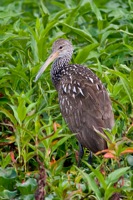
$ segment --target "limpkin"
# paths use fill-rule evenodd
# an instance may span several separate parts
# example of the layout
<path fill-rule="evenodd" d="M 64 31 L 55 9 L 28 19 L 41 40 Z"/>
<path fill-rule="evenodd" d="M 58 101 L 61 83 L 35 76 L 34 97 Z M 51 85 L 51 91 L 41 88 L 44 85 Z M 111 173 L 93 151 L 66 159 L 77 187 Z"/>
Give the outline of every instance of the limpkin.
<path fill-rule="evenodd" d="M 80 159 L 83 155 L 83 147 L 85 147 L 94 153 L 103 150 L 107 148 L 107 144 L 103 137 L 95 130 L 97 130 L 104 134 L 103 128 L 105 129 L 109 128 L 110 130 L 114 124 L 114 116 L 112 110 L 111 102 L 108 94 L 104 86 L 97 76 L 88 68 L 84 66 L 77 64 L 69 64 L 73 53 L 73 47 L 70 41 L 63 39 L 59 39 L 54 42 L 52 49 L 52 53 L 44 64 L 39 71 L 34 81 L 37 81 L 43 72 L 52 61 L 53 63 L 51 73 L 52 81 L 58 93 L 60 108 L 63 117 L 68 125 L 69 129 L 74 133 L 75 133 L 78 140 L 80 149 L 79 148 L 79 153 Z"/>

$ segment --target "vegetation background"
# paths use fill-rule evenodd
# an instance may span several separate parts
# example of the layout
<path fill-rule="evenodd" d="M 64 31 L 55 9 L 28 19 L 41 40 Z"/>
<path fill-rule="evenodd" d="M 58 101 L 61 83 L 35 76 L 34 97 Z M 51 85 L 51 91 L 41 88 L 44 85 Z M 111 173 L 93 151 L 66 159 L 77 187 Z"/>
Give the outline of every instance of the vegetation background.
<path fill-rule="evenodd" d="M 50 200 L 78 200 L 88 199 L 93 200 L 124 199 L 133 200 L 133 111 L 132 113 L 133 105 L 133 0 L 99 0 L 101 1 L 86 0 L 0 0 L 0 42 L 1 46 L 0 51 L 0 167 L 0 199 L 21 200 L 43 199 Z M 67 38 L 71 40 L 75 48 L 72 63 L 84 64 L 95 72 L 106 86 L 113 103 L 113 109 L 115 116 L 115 126 L 110 134 L 106 129 L 106 133 L 109 138 L 108 142 L 109 150 L 102 155 L 94 155 L 92 167 L 87 163 L 88 153 L 86 150 L 80 169 L 77 167 L 76 162 L 78 146 L 75 137 L 71 134 L 60 113 L 58 102 L 57 94 L 51 82 L 50 73 L 50 66 L 37 83 L 32 82 L 37 72 L 50 53 L 53 42 L 60 37 Z"/>

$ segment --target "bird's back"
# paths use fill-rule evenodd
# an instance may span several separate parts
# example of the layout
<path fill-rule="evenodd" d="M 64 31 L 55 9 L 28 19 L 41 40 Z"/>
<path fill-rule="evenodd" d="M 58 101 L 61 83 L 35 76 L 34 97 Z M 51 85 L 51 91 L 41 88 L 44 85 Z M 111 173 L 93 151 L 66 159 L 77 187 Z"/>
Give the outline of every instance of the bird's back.
<path fill-rule="evenodd" d="M 114 124 L 114 116 L 112 112 L 112 108 L 110 99 L 106 90 L 104 86 L 96 75 L 89 69 L 81 65 L 69 65 L 64 69 L 66 70 L 62 69 L 61 76 L 59 83 L 56 87 L 58 93 L 61 112 L 71 131 L 76 134 L 77 138 L 82 145 L 82 146 L 86 147 L 94 153 L 101 150 L 107 148 L 106 141 L 94 131 L 94 128 L 103 133 L 103 128 L 107 128 L 111 129 Z"/>

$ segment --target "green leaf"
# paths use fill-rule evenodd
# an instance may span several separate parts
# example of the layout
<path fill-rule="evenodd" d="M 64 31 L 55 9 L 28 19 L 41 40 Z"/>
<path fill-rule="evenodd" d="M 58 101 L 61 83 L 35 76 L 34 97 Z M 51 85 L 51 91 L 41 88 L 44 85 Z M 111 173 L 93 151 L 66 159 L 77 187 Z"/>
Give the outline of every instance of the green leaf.
<path fill-rule="evenodd" d="M 113 184 L 118 181 L 120 177 L 124 175 L 130 168 L 131 167 L 125 167 L 117 169 L 115 171 L 110 173 L 107 178 L 106 180 L 106 184 L 112 185 Z"/>
<path fill-rule="evenodd" d="M 133 101 L 132 98 L 130 85 L 129 81 L 126 76 L 126 75 L 116 70 L 109 70 L 107 71 L 121 78 L 121 82 L 130 100 L 132 105 L 133 105 Z"/>
<path fill-rule="evenodd" d="M 35 194 L 28 194 L 26 195 L 22 195 L 21 198 L 23 200 L 34 200 L 35 198 Z"/>
<path fill-rule="evenodd" d="M 104 196 L 104 200 L 109 200 L 110 197 L 112 197 L 112 195 L 120 191 L 118 190 L 120 189 L 118 189 L 114 187 L 108 187 L 105 191 Z"/>
<path fill-rule="evenodd" d="M 26 103 L 24 98 L 22 97 L 21 97 L 18 99 L 19 103 L 19 104 L 17 108 L 18 117 L 21 122 L 25 119 L 27 111 L 25 104 Z"/>
<path fill-rule="evenodd" d="M 35 193 L 35 188 L 36 190 L 37 184 L 36 179 L 33 178 L 29 178 L 28 180 L 23 183 L 17 183 L 16 185 L 18 189 L 22 195 L 26 195 L 30 194 Z"/>
<path fill-rule="evenodd" d="M 133 47 L 131 45 L 123 44 L 132 51 L 133 51 Z"/>
<path fill-rule="evenodd" d="M 92 166 L 87 163 L 86 163 L 88 167 L 89 165 L 89 167 L 91 170 L 95 175 L 98 179 L 100 183 L 104 189 L 105 191 L 107 187 L 104 176 L 102 174 L 99 170 L 100 169 L 93 169 Z"/>
<path fill-rule="evenodd" d="M 6 154 L 8 155 L 6 156 L 2 159 L 0 163 L 2 168 L 3 168 L 7 167 L 10 163 L 11 162 L 11 158 L 10 154 Z"/>
<path fill-rule="evenodd" d="M 91 8 L 95 15 L 96 15 L 98 21 L 99 20 L 103 20 L 102 17 L 102 16 L 99 9 L 97 7 L 93 0 L 88 1 L 90 2 Z"/>
<path fill-rule="evenodd" d="M 15 118 L 15 119 L 21 126 L 21 122 L 19 118 L 17 110 L 17 106 L 16 105 L 12 105 L 10 104 L 8 105 L 12 108 Z"/>
<path fill-rule="evenodd" d="M 81 36 L 86 40 L 92 42 L 97 43 L 97 42 L 92 36 L 89 32 L 82 30 L 78 28 L 76 28 L 65 23 L 61 23 L 62 25 L 67 27 L 71 29 L 69 30 L 71 30 L 75 33 Z"/>
<path fill-rule="evenodd" d="M 131 70 L 130 75 L 130 85 L 132 88 L 133 90 L 133 70 Z"/>
<path fill-rule="evenodd" d="M 65 134 L 63 135 L 59 135 L 58 140 L 58 142 L 55 142 L 57 143 L 52 146 L 52 152 L 54 152 L 58 147 L 64 143 L 66 142 L 64 141 L 66 141 L 74 135 L 71 134 L 67 135 Z M 61 139 L 60 140 L 60 138 L 61 138 Z"/>
<path fill-rule="evenodd" d="M 91 173 L 92 174 L 88 174 L 84 172 L 78 168 L 76 167 L 77 170 L 80 171 L 80 172 L 86 180 L 88 184 L 88 186 L 95 194 L 97 198 L 97 200 L 101 200 L 102 199 L 102 195 L 100 191 L 100 189 L 96 183 L 94 179 L 94 175 Z"/>
<path fill-rule="evenodd" d="M 133 155 L 128 155 L 127 157 L 127 161 L 130 166 L 133 166 Z"/>
<path fill-rule="evenodd" d="M 49 11 L 42 0 L 40 2 L 43 12 L 48 15 L 50 14 Z"/>
<path fill-rule="evenodd" d="M 8 168 L 10 169 L 4 169 L 0 168 L 0 185 L 4 186 L 2 187 L 8 190 L 13 190 L 15 183 L 15 182 L 17 175 L 14 169 Z"/>
<path fill-rule="evenodd" d="M 89 56 L 90 52 L 98 46 L 98 43 L 93 43 L 89 45 L 84 47 L 81 49 L 79 51 L 75 59 L 75 62 L 78 63 L 84 63 L 85 61 Z"/>
<path fill-rule="evenodd" d="M 121 81 L 126 92 L 130 100 L 132 105 L 133 105 L 133 102 L 131 90 L 130 86 L 127 80 L 126 79 L 122 79 L 121 77 Z"/>
<path fill-rule="evenodd" d="M 15 199 L 15 198 L 17 195 L 17 191 L 14 191 L 4 190 L 1 192 L 0 193 L 1 200 L 3 199 L 7 200 L 11 199 L 9 200 Z"/>
<path fill-rule="evenodd" d="M 0 113 L 6 114 L 4 115 L 9 118 L 13 124 L 17 124 L 17 122 L 14 116 L 7 110 L 1 107 L 0 108 Z"/>

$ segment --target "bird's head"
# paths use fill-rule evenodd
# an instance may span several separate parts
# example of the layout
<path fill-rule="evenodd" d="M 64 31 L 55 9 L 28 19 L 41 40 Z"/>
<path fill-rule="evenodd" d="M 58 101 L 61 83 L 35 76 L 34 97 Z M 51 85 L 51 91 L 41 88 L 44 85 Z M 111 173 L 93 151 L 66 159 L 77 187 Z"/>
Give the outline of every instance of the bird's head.
<path fill-rule="evenodd" d="M 68 63 L 69 62 L 71 58 L 73 51 L 73 47 L 70 41 L 63 39 L 57 39 L 59 40 L 55 41 L 52 47 L 52 53 L 48 58 L 37 74 L 34 81 L 36 82 L 45 70 L 49 65 L 51 63 L 57 59 L 62 58 L 62 59 L 65 58 L 63 59 L 67 58 Z"/>

